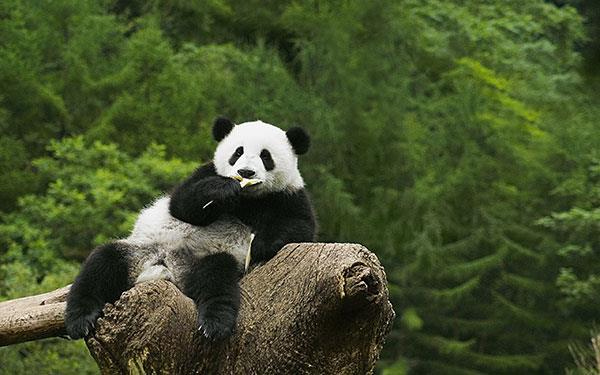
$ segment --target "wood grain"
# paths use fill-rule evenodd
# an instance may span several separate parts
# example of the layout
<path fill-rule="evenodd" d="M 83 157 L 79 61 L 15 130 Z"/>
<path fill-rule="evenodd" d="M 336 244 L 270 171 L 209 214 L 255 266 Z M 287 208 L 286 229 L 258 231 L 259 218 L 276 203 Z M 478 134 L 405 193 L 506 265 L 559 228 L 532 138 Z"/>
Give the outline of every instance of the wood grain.
<path fill-rule="evenodd" d="M 143 283 L 124 293 L 114 305 L 107 305 L 93 335 L 85 339 L 89 349 L 104 374 L 156 373 L 185 374 L 372 374 L 386 335 L 390 329 L 395 315 L 389 300 L 385 273 L 376 256 L 359 244 L 304 243 L 286 245 L 271 261 L 253 270 L 241 280 L 242 301 L 236 330 L 231 338 L 218 342 L 208 341 L 199 333 L 195 304 L 169 282 L 161 280 Z M 61 333 L 66 288 L 54 292 L 0 304 L 0 344 L 7 344 Z"/>

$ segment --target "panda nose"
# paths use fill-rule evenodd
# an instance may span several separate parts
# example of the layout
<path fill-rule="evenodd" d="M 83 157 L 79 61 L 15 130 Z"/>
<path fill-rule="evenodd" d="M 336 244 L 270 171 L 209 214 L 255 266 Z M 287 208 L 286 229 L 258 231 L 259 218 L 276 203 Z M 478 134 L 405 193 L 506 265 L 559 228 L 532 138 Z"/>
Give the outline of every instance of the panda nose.
<path fill-rule="evenodd" d="M 241 177 L 246 178 L 250 178 L 255 175 L 255 171 L 247 169 L 239 169 L 237 172 Z"/>

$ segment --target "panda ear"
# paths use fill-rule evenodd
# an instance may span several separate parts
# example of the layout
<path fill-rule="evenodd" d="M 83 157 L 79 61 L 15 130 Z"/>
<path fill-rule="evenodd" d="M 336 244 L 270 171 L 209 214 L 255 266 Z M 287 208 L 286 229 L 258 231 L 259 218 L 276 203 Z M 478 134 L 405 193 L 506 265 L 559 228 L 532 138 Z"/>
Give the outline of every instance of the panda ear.
<path fill-rule="evenodd" d="M 219 142 L 227 136 L 231 131 L 235 125 L 232 121 L 228 119 L 223 117 L 218 117 L 215 121 L 213 125 L 213 129 L 212 130 L 214 139 Z"/>
<path fill-rule="evenodd" d="M 292 147 L 297 155 L 301 155 L 306 153 L 310 146 L 310 138 L 307 132 L 303 129 L 299 127 L 293 127 L 287 131 L 286 135 Z"/>

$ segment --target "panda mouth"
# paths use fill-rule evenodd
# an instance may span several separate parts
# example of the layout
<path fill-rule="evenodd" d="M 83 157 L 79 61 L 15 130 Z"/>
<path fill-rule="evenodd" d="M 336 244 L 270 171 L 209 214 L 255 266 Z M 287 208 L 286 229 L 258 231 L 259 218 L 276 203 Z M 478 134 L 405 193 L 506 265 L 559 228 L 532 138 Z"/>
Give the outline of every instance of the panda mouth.
<path fill-rule="evenodd" d="M 242 193 L 247 192 L 252 192 L 256 191 L 260 189 L 260 185 L 262 185 L 262 182 L 261 182 L 250 185 L 244 186 L 242 188 Z"/>
<path fill-rule="evenodd" d="M 245 178 L 237 175 L 233 177 L 233 178 L 239 181 L 240 185 L 243 189 L 250 188 L 259 184 L 263 183 L 263 181 L 259 179 L 253 179 Z"/>

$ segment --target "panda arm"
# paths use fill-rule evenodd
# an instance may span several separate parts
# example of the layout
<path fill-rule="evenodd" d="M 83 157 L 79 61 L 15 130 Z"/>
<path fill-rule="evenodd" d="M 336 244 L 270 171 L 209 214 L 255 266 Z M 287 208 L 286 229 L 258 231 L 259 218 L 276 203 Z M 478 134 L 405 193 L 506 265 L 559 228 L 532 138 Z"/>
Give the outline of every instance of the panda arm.
<path fill-rule="evenodd" d="M 186 180 L 174 189 L 171 195 L 169 206 L 170 214 L 175 218 L 193 225 L 202 226 L 206 226 L 218 219 L 223 212 L 228 212 L 234 209 L 238 202 L 241 189 L 239 182 L 233 179 L 217 175 L 213 163 L 209 163 L 200 167 Z"/>
<path fill-rule="evenodd" d="M 315 241 L 316 229 L 316 221 L 310 201 L 305 191 L 303 190 L 283 199 L 278 200 L 268 207 L 266 215 L 262 215 L 264 221 L 259 224 L 252 243 L 251 258 L 253 264 L 267 261 L 274 257 L 280 249 L 288 243 L 299 242 L 310 242 Z"/>

